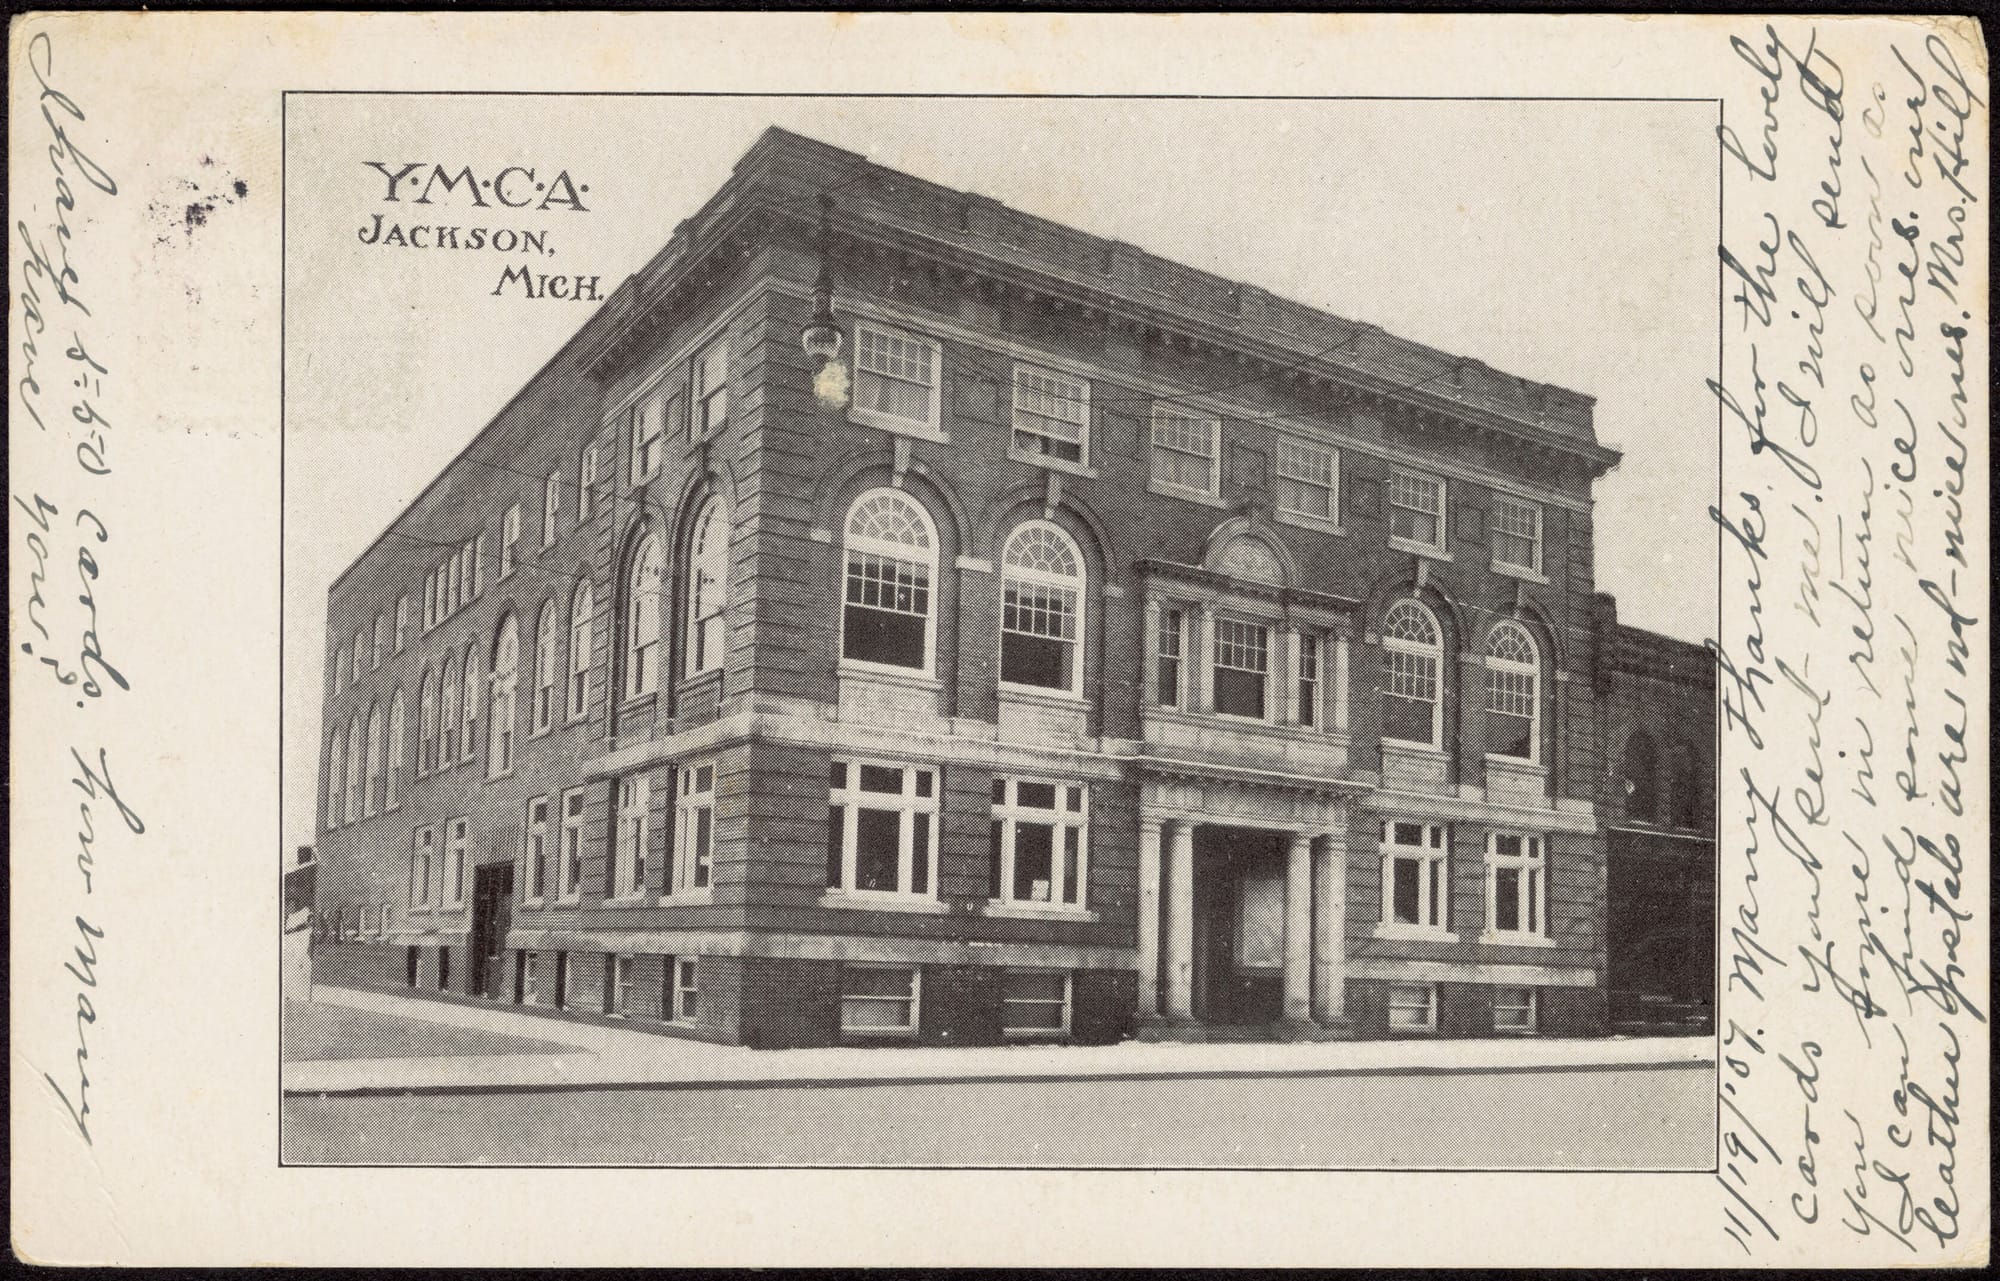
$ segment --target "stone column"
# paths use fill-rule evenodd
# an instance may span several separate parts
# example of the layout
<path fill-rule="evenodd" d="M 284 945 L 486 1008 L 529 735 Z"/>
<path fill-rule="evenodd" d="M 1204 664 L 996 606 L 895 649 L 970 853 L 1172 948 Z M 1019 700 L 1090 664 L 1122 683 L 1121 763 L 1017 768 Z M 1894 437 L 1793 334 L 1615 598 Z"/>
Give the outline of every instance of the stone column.
<path fill-rule="evenodd" d="M 1194 670 L 1195 682 L 1188 687 L 1196 692 L 1190 700 L 1193 706 L 1188 710 L 1202 714 L 1212 714 L 1214 710 L 1213 689 L 1213 676 L 1215 644 L 1214 610 L 1205 602 L 1198 606 L 1197 632 L 1199 639 L 1199 650 L 1189 657 L 1197 665 Z"/>
<path fill-rule="evenodd" d="M 1194 826 L 1190 821 L 1176 820 L 1167 825 L 1168 855 L 1167 888 L 1168 898 L 1166 964 L 1167 973 L 1166 1014 L 1175 1018 L 1192 1019 L 1193 938 L 1193 844 Z"/>
<path fill-rule="evenodd" d="M 1333 710 L 1332 729 L 1338 733 L 1347 733 L 1349 716 L 1349 643 L 1345 634 L 1334 637 L 1333 648 L 1333 671 L 1330 683 L 1333 691 Z"/>
<path fill-rule="evenodd" d="M 1295 831 L 1290 837 L 1286 877 L 1283 970 L 1283 995 L 1284 1017 L 1297 1020 L 1309 1019 L 1312 953 L 1311 913 L 1312 897 L 1311 834 Z"/>
<path fill-rule="evenodd" d="M 1300 666 L 1300 630 L 1288 623 L 1277 634 L 1284 651 L 1281 662 L 1275 665 L 1281 685 L 1275 692 L 1274 705 L 1277 723 L 1288 726 L 1299 726 L 1303 720 L 1303 711 L 1298 702 Z"/>
<path fill-rule="evenodd" d="M 1323 1024 L 1344 1018 L 1346 849 L 1343 830 L 1322 835 L 1315 858 L 1317 891 L 1313 909 L 1314 973 L 1312 1016 Z"/>
<path fill-rule="evenodd" d="M 1138 1016 L 1142 1019 L 1154 1018 L 1159 1014 L 1160 900 L 1162 824 L 1158 818 L 1142 817 L 1140 825 L 1137 913 L 1138 989 Z"/>

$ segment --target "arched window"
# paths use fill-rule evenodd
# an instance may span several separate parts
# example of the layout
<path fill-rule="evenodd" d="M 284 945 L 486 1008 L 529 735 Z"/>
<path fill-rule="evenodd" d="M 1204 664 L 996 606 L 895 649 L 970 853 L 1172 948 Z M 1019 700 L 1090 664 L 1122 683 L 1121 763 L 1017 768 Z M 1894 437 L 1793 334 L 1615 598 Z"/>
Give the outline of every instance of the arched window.
<path fill-rule="evenodd" d="M 343 741 L 341 730 L 336 726 L 330 736 L 329 744 L 326 801 L 326 826 L 329 831 L 341 825 L 341 800 L 344 770 Z"/>
<path fill-rule="evenodd" d="M 931 604 L 937 561 L 937 545 L 929 515 L 910 496 L 891 488 L 864 492 L 851 506 L 846 523 L 841 655 L 844 660 L 929 672 L 932 666 L 933 625 Z"/>
<path fill-rule="evenodd" d="M 1657 748 L 1650 734 L 1642 729 L 1633 733 L 1626 743 L 1622 767 L 1625 796 L 1626 818 L 1649 823 L 1657 822 L 1659 817 L 1659 762 Z"/>
<path fill-rule="evenodd" d="M 573 597 L 570 637 L 567 718 L 573 720 L 581 718 L 587 711 L 593 640 L 594 592 L 588 580 L 579 585 Z"/>
<path fill-rule="evenodd" d="M 1706 795 L 1699 755 L 1692 746 L 1682 742 L 1673 748 L 1670 758 L 1668 801 L 1670 809 L 1670 825 L 1676 828 L 1692 830 L 1704 827 L 1707 807 Z"/>
<path fill-rule="evenodd" d="M 467 645 L 463 660 L 463 699 L 461 705 L 463 719 L 460 748 L 464 760 L 470 761 L 476 756 L 477 722 L 480 703 L 479 657 L 476 645 Z M 508 620 L 508 631 L 515 635 L 515 655 L 518 660 L 518 636 L 512 627 L 511 614 Z"/>
<path fill-rule="evenodd" d="M 456 759 L 456 736 L 459 688 L 455 658 L 448 656 L 442 669 L 440 681 L 440 713 L 438 729 L 438 745 L 435 767 L 441 770 L 449 767 Z"/>
<path fill-rule="evenodd" d="M 1423 605 L 1413 600 L 1403 600 L 1390 607 L 1383 626 L 1382 734 L 1385 739 L 1434 748 L 1441 747 L 1441 633 L 1435 616 Z"/>
<path fill-rule="evenodd" d="M 729 524 L 721 500 L 711 497 L 703 506 L 693 526 L 686 583 L 687 649 L 686 669 L 690 676 L 721 667 L 724 647 L 724 612 L 728 587 Z"/>
<path fill-rule="evenodd" d="M 357 683 L 361 679 L 364 661 L 365 645 L 365 631 L 357 630 L 350 653 L 351 661 L 350 683 Z"/>
<path fill-rule="evenodd" d="M 1485 651 L 1487 750 L 1491 754 L 1532 761 L 1539 755 L 1539 655 L 1531 634 L 1517 623 L 1502 620 L 1490 632 Z"/>
<path fill-rule="evenodd" d="M 648 531 L 631 557 L 626 585 L 625 649 L 625 693 L 628 698 L 652 693 L 657 687 L 659 672 L 660 597 L 662 570 L 661 548 L 657 537 Z"/>
<path fill-rule="evenodd" d="M 516 617 L 511 612 L 502 619 L 495 641 L 489 685 L 490 694 L 489 743 L 487 758 L 489 777 L 503 774 L 512 769 L 515 727 L 519 637 Z M 468 697 L 471 691 L 472 660 L 468 655 Z M 468 717 L 468 735 L 473 727 Z"/>
<path fill-rule="evenodd" d="M 1008 540 L 1003 557 L 1003 603 L 1000 680 L 1008 684 L 1076 693 L 1080 691 L 1084 575 L 1083 560 L 1074 542 L 1058 527 L 1044 520 L 1021 525 Z"/>
<path fill-rule="evenodd" d="M 344 822 L 351 823 L 361 818 L 361 771 L 363 762 L 361 740 L 361 720 L 358 713 L 349 722 L 346 749 L 345 798 L 343 809 Z"/>
<path fill-rule="evenodd" d="M 427 773 L 435 764 L 434 754 L 437 719 L 437 698 L 432 674 L 427 668 L 423 673 L 420 681 L 417 772 L 420 776 Z"/>
<path fill-rule="evenodd" d="M 367 725 L 366 767 L 364 789 L 364 814 L 371 817 L 378 812 L 381 790 L 381 773 L 383 762 L 383 724 L 379 705 L 371 704 L 369 711 Z"/>
<path fill-rule="evenodd" d="M 370 661 L 370 670 L 378 669 L 382 660 L 385 641 L 385 620 L 383 615 L 379 613 L 373 619 L 371 638 Z"/>
<path fill-rule="evenodd" d="M 406 718 L 404 695 L 399 687 L 393 695 L 388 723 L 387 771 L 384 792 L 384 809 L 393 810 L 398 806 L 400 774 L 404 766 Z"/>
<path fill-rule="evenodd" d="M 552 726 L 557 673 L 557 611 L 554 599 L 544 601 L 537 623 L 535 645 L 535 686 L 533 714 L 535 732 L 545 731 Z"/>

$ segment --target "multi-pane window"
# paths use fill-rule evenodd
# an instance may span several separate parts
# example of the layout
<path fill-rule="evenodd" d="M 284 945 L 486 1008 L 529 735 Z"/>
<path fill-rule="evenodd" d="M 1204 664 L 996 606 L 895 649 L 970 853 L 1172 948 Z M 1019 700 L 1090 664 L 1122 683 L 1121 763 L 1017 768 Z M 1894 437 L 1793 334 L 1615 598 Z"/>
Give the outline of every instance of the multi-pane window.
<path fill-rule="evenodd" d="M 907 967 L 848 964 L 842 967 L 841 994 L 841 1031 L 873 1035 L 914 1033 L 918 1027 L 920 972 L 916 967 Z"/>
<path fill-rule="evenodd" d="M 388 723 L 387 769 L 384 786 L 384 808 L 393 811 L 398 807 L 400 778 L 404 764 L 406 719 L 404 694 L 399 687 L 393 695 Z"/>
<path fill-rule="evenodd" d="M 1539 661 L 1535 643 L 1527 630 L 1515 623 L 1503 621 L 1495 626 L 1489 635 L 1484 659 L 1486 698 L 1487 750 L 1493 754 L 1527 760 L 1538 758 L 1539 720 Z"/>
<path fill-rule="evenodd" d="M 560 504 L 561 474 L 559 469 L 549 473 L 545 480 L 544 504 L 542 518 L 542 545 L 545 549 L 555 542 L 557 530 L 557 520 Z"/>
<path fill-rule="evenodd" d="M 562 799 L 562 824 L 559 850 L 558 887 L 559 898 L 564 901 L 575 901 L 580 889 L 585 808 L 585 789 L 575 788 L 564 793 Z"/>
<path fill-rule="evenodd" d="M 642 894 L 646 887 L 646 864 L 649 829 L 650 780 L 645 774 L 617 780 L 617 833 L 615 855 L 613 862 L 613 898 L 629 898 Z"/>
<path fill-rule="evenodd" d="M 1155 671 L 1158 705 L 1177 709 L 1185 704 L 1183 685 L 1185 645 L 1185 613 L 1179 607 L 1160 609 L 1156 636 Z"/>
<path fill-rule="evenodd" d="M 508 508 L 503 519 L 498 577 L 504 578 L 511 574 L 515 564 L 515 548 L 520 535 L 521 513 L 520 505 L 516 503 Z"/>
<path fill-rule="evenodd" d="M 611 961 L 607 999 L 608 1013 L 620 1016 L 628 1015 L 632 1006 L 633 984 L 635 968 L 634 957 L 626 954 L 614 955 Z"/>
<path fill-rule="evenodd" d="M 462 720 L 460 740 L 461 760 L 470 761 L 475 758 L 477 737 L 476 729 L 480 697 L 477 647 L 469 645 L 465 651 L 463 668 L 464 696 L 461 702 Z M 511 733 L 511 714 L 513 706 L 512 677 L 513 660 L 517 658 L 517 637 L 509 653 L 509 679 L 507 691 L 508 728 Z M 510 616 L 504 636 L 512 636 L 515 630 Z"/>
<path fill-rule="evenodd" d="M 441 676 L 441 707 L 436 767 L 440 769 L 448 768 L 456 759 L 458 708 L 460 691 L 456 661 L 453 657 L 447 657 Z"/>
<path fill-rule="evenodd" d="M 434 570 L 426 574 L 423 591 L 423 629 L 427 631 L 434 626 L 437 620 L 436 601 L 436 575 Z"/>
<path fill-rule="evenodd" d="M 1080 687 L 1084 571 L 1082 558 L 1071 538 L 1052 523 L 1037 521 L 1024 524 L 1009 538 L 1003 558 L 1003 605 L 1000 679 L 1001 683 L 1076 693 Z"/>
<path fill-rule="evenodd" d="M 372 626 L 370 650 L 370 670 L 378 669 L 381 663 L 386 640 L 386 624 L 384 616 L 378 613 L 374 618 Z"/>
<path fill-rule="evenodd" d="M 1331 521 L 1338 519 L 1337 474 L 1337 455 L 1331 448 L 1286 437 L 1279 437 L 1276 449 L 1276 505 L 1279 511 Z"/>
<path fill-rule="evenodd" d="M 939 425 L 939 346 L 931 340 L 866 323 L 856 325 L 856 353 L 852 411 L 858 421 L 890 430 L 905 429 L 936 430 Z"/>
<path fill-rule="evenodd" d="M 580 583 L 573 597 L 569 645 L 569 667 L 567 687 L 567 720 L 580 719 L 587 712 L 593 643 L 594 595 L 590 582 Z"/>
<path fill-rule="evenodd" d="M 831 765 L 827 881 L 829 889 L 850 893 L 935 897 L 932 863 L 939 803 L 935 768 L 836 759 Z"/>
<path fill-rule="evenodd" d="M 915 500 L 895 489 L 879 489 L 862 494 L 851 507 L 846 524 L 842 650 L 844 660 L 925 671 L 930 669 L 932 626 L 931 600 L 937 560 L 937 545 L 929 516 Z"/>
<path fill-rule="evenodd" d="M 416 772 L 421 777 L 430 771 L 434 763 L 436 724 L 437 720 L 437 694 L 432 674 L 427 668 L 421 676 L 419 691 L 419 714 Z"/>
<path fill-rule="evenodd" d="M 993 779 L 989 897 L 1002 902 L 1056 905 L 1082 908 L 1087 905 L 1088 863 L 1088 788 L 1081 784 L 999 777 Z"/>
<path fill-rule="evenodd" d="M 1321 645 L 1319 636 L 1301 633 L 1297 635 L 1297 723 L 1306 728 L 1318 725 L 1321 684 Z"/>
<path fill-rule="evenodd" d="M 1541 567 L 1542 512 L 1539 504 L 1501 494 L 1494 494 L 1490 521 L 1492 557 L 1493 564 L 1539 574 Z"/>
<path fill-rule="evenodd" d="M 719 338 L 695 358 L 692 374 L 690 433 L 693 439 L 706 439 L 725 424 L 728 410 L 728 347 L 726 338 Z"/>
<path fill-rule="evenodd" d="M 398 595 L 394 616 L 394 652 L 399 654 L 405 650 L 407 627 L 409 619 L 409 606 L 407 594 Z"/>
<path fill-rule="evenodd" d="M 625 695 L 635 697 L 651 693 L 656 689 L 659 672 L 660 601 L 662 570 L 661 546 L 657 537 L 649 532 L 644 537 L 632 558 L 626 586 L 625 665 Z"/>
<path fill-rule="evenodd" d="M 1540 835 L 1494 832 L 1487 836 L 1486 865 L 1487 930 L 1496 935 L 1514 935 L 1539 938 L 1548 936 L 1547 903 L 1547 872 L 1543 839 Z"/>
<path fill-rule="evenodd" d="M 468 603 L 480 594 L 482 570 L 479 539 L 475 537 L 465 543 L 461 550 L 461 582 L 464 595 L 461 604 Z M 518 519 L 515 527 L 518 535 Z"/>
<path fill-rule="evenodd" d="M 1383 633 L 1382 732 L 1385 739 L 1436 748 L 1440 745 L 1442 723 L 1440 690 L 1442 650 L 1438 625 L 1430 611 L 1416 602 L 1405 600 L 1394 605 L 1386 616 Z"/>
<path fill-rule="evenodd" d="M 1382 924 L 1440 931 L 1448 929 L 1450 892 L 1447 831 L 1444 825 L 1403 820 L 1384 820 L 1381 825 Z"/>
<path fill-rule="evenodd" d="M 689 550 L 686 609 L 687 626 L 686 671 L 691 676 L 721 668 L 724 648 L 724 613 L 728 588 L 730 527 L 722 501 L 710 497 L 695 521 Z"/>
<path fill-rule="evenodd" d="M 535 642 L 535 680 L 532 717 L 534 732 L 542 732 L 550 728 L 553 722 L 557 675 L 558 618 L 555 600 L 551 599 L 544 602 L 538 618 Z"/>
<path fill-rule="evenodd" d="M 461 817 L 450 820 L 447 835 L 444 890 L 446 897 L 446 905 L 454 907 L 462 905 L 465 897 L 468 849 L 468 818 Z"/>
<path fill-rule="evenodd" d="M 594 442 L 586 442 L 581 446 L 579 456 L 579 476 L 577 514 L 579 523 L 586 520 L 592 515 L 597 479 L 597 450 Z"/>
<path fill-rule="evenodd" d="M 511 771 L 514 761 L 512 753 L 516 725 L 519 629 L 515 617 L 511 612 L 503 621 L 495 649 L 493 668 L 489 679 L 490 695 L 489 743 L 487 757 L 489 776 L 498 776 Z M 473 673 L 472 660 L 468 658 L 468 687 Z M 467 723 L 467 742 L 471 742 L 472 724 Z"/>
<path fill-rule="evenodd" d="M 1492 999 L 1494 1030 L 1498 1032 L 1532 1033 L 1536 1030 L 1537 1001 L 1535 989 L 1523 987 L 1495 987 Z"/>
<path fill-rule="evenodd" d="M 547 886 L 548 856 L 548 799 L 544 797 L 530 798 L 527 805 L 525 864 L 525 900 L 532 903 L 540 903 L 544 898 Z"/>
<path fill-rule="evenodd" d="M 435 829 L 429 826 L 416 828 L 413 840 L 409 895 L 409 904 L 415 908 L 431 905 L 433 892 Z"/>
<path fill-rule="evenodd" d="M 539 962 L 538 953 L 534 951 L 523 951 L 520 956 L 521 996 L 522 1004 L 538 1004 L 538 976 Z"/>
<path fill-rule="evenodd" d="M 1087 461 L 1087 427 L 1089 419 L 1089 387 L 1085 382 L 1043 368 L 1017 363 L 1014 368 L 1013 447 L 1019 451 L 1081 464 Z"/>
<path fill-rule="evenodd" d="M 362 724 L 358 714 L 349 721 L 346 749 L 346 768 L 343 816 L 345 822 L 352 823 L 362 818 L 361 798 L 363 753 L 361 738 Z"/>
<path fill-rule="evenodd" d="M 1391 1031 L 1434 1031 L 1436 1027 L 1436 987 L 1430 984 L 1390 984 L 1388 991 L 1387 1014 L 1388 1026 Z"/>
<path fill-rule="evenodd" d="M 1187 412 L 1165 404 L 1155 404 L 1152 410 L 1151 433 L 1151 476 L 1158 483 L 1212 495 L 1218 491 L 1220 420 Z"/>
<path fill-rule="evenodd" d="M 367 725 L 366 768 L 364 800 L 364 814 L 371 817 L 378 812 L 381 790 L 383 759 L 383 724 L 379 707 L 371 704 Z"/>
<path fill-rule="evenodd" d="M 666 1006 L 667 1016 L 671 1022 L 693 1022 L 697 1018 L 698 1004 L 697 968 L 695 958 L 689 957 L 668 958 L 668 982 L 671 988 Z"/>
<path fill-rule="evenodd" d="M 631 443 L 630 480 L 635 485 L 649 480 L 658 473 L 661 460 L 668 398 L 665 392 L 655 392 L 644 397 L 633 407 L 631 419 Z"/>
<path fill-rule="evenodd" d="M 1445 485 L 1441 479 L 1394 468 L 1390 474 L 1389 493 L 1390 537 L 1412 545 L 1441 550 L 1445 547 Z"/>
<path fill-rule="evenodd" d="M 1267 715 L 1269 672 L 1269 630 L 1266 626 L 1228 618 L 1218 618 L 1215 623 L 1215 658 L 1213 672 L 1214 710 L 1219 714 L 1263 720 Z"/>
<path fill-rule="evenodd" d="M 682 766 L 678 772 L 678 795 L 676 811 L 676 843 L 673 892 L 682 893 L 703 889 L 711 884 L 714 829 L 715 767 L 712 763 Z"/>
<path fill-rule="evenodd" d="M 1001 984 L 1003 1034 L 1012 1037 L 1063 1036 L 1070 1030 L 1071 973 L 1063 970 L 1009 970 L 1002 975 Z"/>

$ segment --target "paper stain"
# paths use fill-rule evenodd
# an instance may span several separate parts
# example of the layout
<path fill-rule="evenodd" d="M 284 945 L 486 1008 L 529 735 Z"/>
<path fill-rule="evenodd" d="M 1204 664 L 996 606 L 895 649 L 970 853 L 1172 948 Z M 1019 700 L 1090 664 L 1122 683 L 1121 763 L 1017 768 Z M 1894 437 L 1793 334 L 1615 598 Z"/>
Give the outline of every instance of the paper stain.
<path fill-rule="evenodd" d="M 211 156 L 200 157 L 198 178 L 177 178 L 172 181 L 173 192 L 169 196 L 149 202 L 148 213 L 161 228 L 155 237 L 155 244 L 171 244 L 176 230 L 189 241 L 219 209 L 247 200 L 251 192 L 247 182 L 226 172 L 211 172 L 221 169 Z"/>

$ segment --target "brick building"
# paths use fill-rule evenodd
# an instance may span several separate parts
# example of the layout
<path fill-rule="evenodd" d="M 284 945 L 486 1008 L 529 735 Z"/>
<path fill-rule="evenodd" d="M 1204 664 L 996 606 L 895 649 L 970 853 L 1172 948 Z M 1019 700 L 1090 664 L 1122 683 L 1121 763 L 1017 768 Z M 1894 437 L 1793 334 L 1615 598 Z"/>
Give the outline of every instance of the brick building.
<path fill-rule="evenodd" d="M 759 1046 L 1052 1037 L 1577 1034 L 1606 1027 L 1605 645 L 1644 648 L 1635 632 L 1605 633 L 1592 574 L 1592 484 L 1618 457 L 1593 439 L 1591 399 L 1451 356 L 773 129 L 644 270 L 628 280 L 331 588 L 318 896 L 333 937 L 316 952 L 317 979 L 474 996 Z M 839 355 L 823 367 L 802 345 L 825 269 Z"/>

